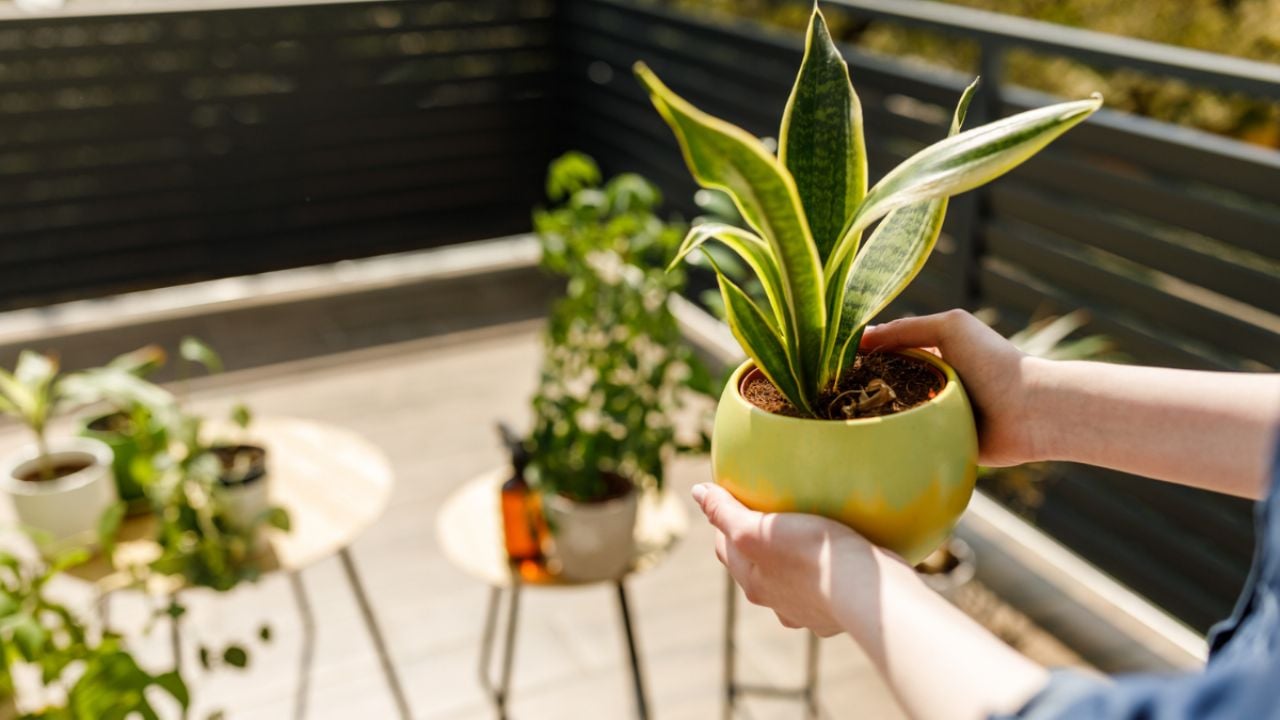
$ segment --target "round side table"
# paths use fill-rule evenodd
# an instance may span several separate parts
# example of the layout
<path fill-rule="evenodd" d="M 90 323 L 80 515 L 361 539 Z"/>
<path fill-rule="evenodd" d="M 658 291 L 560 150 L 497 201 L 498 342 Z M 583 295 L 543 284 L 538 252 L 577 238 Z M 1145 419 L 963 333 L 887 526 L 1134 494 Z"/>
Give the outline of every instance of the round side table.
<path fill-rule="evenodd" d="M 450 496 L 439 512 L 437 523 L 438 539 L 447 558 L 458 568 L 489 585 L 491 589 L 482 638 L 479 672 L 481 684 L 493 703 L 500 718 L 506 718 L 518 621 L 520 593 L 525 586 L 552 588 L 588 584 L 572 582 L 534 566 L 513 567 L 506 556 L 501 526 L 500 488 L 510 471 L 504 468 L 490 471 L 467 482 Z M 685 509 L 671 493 L 647 493 L 641 498 L 636 526 L 636 555 L 627 573 L 617 579 L 601 581 L 615 585 L 633 681 L 638 717 L 648 719 L 648 706 L 638 649 L 625 586 L 626 577 L 655 566 L 665 559 L 687 530 L 688 519 Z M 497 681 L 492 680 L 491 663 L 494 643 L 497 637 L 499 609 L 504 595 L 509 597 L 501 661 Z"/>
<path fill-rule="evenodd" d="M 314 621 L 300 574 L 309 565 L 337 553 L 380 660 L 381 666 L 400 716 L 406 720 L 412 715 L 349 548 L 352 543 L 384 513 L 395 484 L 390 464 L 381 450 L 355 432 L 313 421 L 280 417 L 266 417 L 255 420 L 247 435 L 267 449 L 270 503 L 284 508 L 290 514 L 291 532 L 267 530 L 260 567 L 264 573 L 278 571 L 288 573 L 306 634 L 303 656 L 309 660 L 314 639 Z M 115 556 L 119 566 L 144 565 L 161 552 L 154 540 L 154 517 L 150 514 L 126 519 L 119 530 Z M 87 562 L 68 571 L 71 575 L 93 582 L 103 581 L 115 571 L 100 553 Z M 157 576 L 149 584 L 150 591 L 175 596 L 184 589 L 179 578 Z M 175 663 L 181 658 L 180 629 L 176 617 L 170 626 Z M 304 671 L 297 717 L 305 717 L 306 675 Z"/>

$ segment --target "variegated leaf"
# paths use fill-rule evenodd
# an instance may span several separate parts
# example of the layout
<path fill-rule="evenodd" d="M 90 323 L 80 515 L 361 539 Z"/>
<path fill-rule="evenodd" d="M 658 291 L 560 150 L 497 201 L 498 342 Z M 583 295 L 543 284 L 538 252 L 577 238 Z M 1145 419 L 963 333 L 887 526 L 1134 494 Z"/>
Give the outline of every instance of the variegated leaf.
<path fill-rule="evenodd" d="M 781 393 L 794 405 L 807 413 L 811 413 L 809 402 L 799 383 L 793 362 L 782 339 L 770 326 L 764 314 L 745 292 L 736 285 L 711 261 L 712 266 L 716 273 L 726 313 L 726 320 L 732 333 L 748 356 Z"/>
<path fill-rule="evenodd" d="M 795 334 L 794 359 L 801 365 L 796 368 L 801 388 L 816 393 L 826 322 L 825 290 L 822 269 L 792 177 L 761 144 L 758 139 L 739 128 L 701 112 L 669 89 L 642 63 L 636 63 L 635 71 L 657 109 L 674 131 L 692 175 L 702 186 L 729 192 L 748 223 L 767 241 L 779 266 L 789 323 Z"/>
<path fill-rule="evenodd" d="M 836 327 L 834 351 L 826 364 L 824 383 L 834 383 L 842 371 L 853 363 L 857 352 L 861 331 L 869 321 L 894 299 L 920 272 L 936 244 L 948 205 L 947 197 L 913 204 L 894 210 L 880 224 L 854 260 L 848 272 L 841 276 L 844 292 L 832 315 Z M 959 131 L 978 83 L 977 79 L 963 91 L 953 116 L 948 135 L 954 137 Z"/>
<path fill-rule="evenodd" d="M 1059 136 L 1085 119 L 1101 106 L 1101 96 L 1096 94 L 1089 99 L 1062 103 L 1024 112 L 950 137 L 920 151 L 891 171 L 870 190 L 826 264 L 826 277 L 829 283 L 844 261 L 855 253 L 862 230 L 891 211 L 917 202 L 953 196 L 989 182 L 1018 166 Z"/>
<path fill-rule="evenodd" d="M 779 144 L 779 158 L 795 180 L 820 259 L 825 260 L 866 192 L 867 170 L 861 105 L 849 79 L 848 67 L 834 44 L 823 15 L 815 8 L 810 21 L 803 60 L 782 119 Z"/>
<path fill-rule="evenodd" d="M 688 232 L 670 265 L 674 267 L 691 252 L 709 240 L 717 240 L 734 252 L 753 270 L 763 287 L 772 311 L 767 317 L 783 337 L 790 337 L 790 329 L 783 301 L 782 281 L 776 262 L 767 243 L 753 233 L 731 225 L 709 222 L 693 226 Z"/>

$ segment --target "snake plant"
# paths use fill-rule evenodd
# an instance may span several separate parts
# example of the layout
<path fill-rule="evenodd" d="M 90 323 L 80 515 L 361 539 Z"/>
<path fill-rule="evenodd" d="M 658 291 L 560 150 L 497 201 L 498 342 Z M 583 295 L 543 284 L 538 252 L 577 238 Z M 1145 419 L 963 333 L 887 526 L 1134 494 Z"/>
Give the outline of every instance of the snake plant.
<path fill-rule="evenodd" d="M 751 360 L 796 408 L 816 417 L 815 406 L 854 361 L 863 328 L 915 278 L 937 241 L 949 197 L 976 188 L 1008 172 L 1101 107 L 1100 95 L 1028 111 L 965 132 L 959 132 L 977 81 L 964 91 L 955 110 L 948 137 L 910 157 L 869 188 L 861 105 L 849 78 L 848 68 L 832 40 L 822 15 L 815 5 L 809 25 L 803 59 L 782 119 L 776 157 L 752 134 L 701 111 L 671 91 L 643 62 L 634 69 L 656 108 L 674 132 L 691 173 L 700 185 L 728 193 L 753 231 L 711 222 L 691 229 L 678 250 L 673 265 L 707 241 L 715 239 L 743 258 L 765 289 L 764 303 L 755 301 L 716 268 L 729 326 Z M 879 224 L 863 244 L 862 234 L 879 219 Z"/>

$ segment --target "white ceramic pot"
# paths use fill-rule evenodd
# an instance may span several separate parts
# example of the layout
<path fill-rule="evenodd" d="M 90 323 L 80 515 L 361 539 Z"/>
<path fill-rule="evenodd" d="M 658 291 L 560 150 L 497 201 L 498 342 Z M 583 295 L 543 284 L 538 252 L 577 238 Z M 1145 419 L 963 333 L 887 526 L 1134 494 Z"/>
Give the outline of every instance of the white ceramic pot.
<path fill-rule="evenodd" d="M 270 507 L 269 494 L 270 473 L 267 473 L 250 482 L 222 486 L 222 499 L 229 521 L 242 528 L 249 528 Z"/>
<path fill-rule="evenodd" d="M 224 472 L 228 472 L 234 453 L 248 451 L 258 453 L 258 459 L 248 473 L 248 482 L 227 482 L 221 479 L 221 499 L 228 519 L 234 524 L 242 528 L 250 528 L 270 506 L 269 492 L 271 476 L 269 462 L 270 455 L 262 446 L 250 445 L 237 445 L 214 447 L 214 453 L 223 464 Z"/>
<path fill-rule="evenodd" d="M 630 568 L 635 556 L 635 529 L 639 494 L 634 488 L 623 497 L 596 503 L 580 503 L 558 495 L 543 497 L 543 509 L 553 534 L 553 559 L 559 563 L 559 573 L 567 579 L 578 582 L 587 582 L 620 578 Z"/>
<path fill-rule="evenodd" d="M 34 445 L 22 447 L 4 460 L 0 486 L 10 497 L 19 523 L 49 537 L 51 544 L 45 550 L 54 552 L 77 546 L 92 546 L 95 542 L 100 516 L 118 499 L 112 470 L 112 452 L 106 444 L 90 438 L 65 438 L 51 443 L 50 460 L 56 464 L 89 463 L 84 469 L 49 481 L 25 481 L 20 478 L 39 468 L 39 453 Z"/>

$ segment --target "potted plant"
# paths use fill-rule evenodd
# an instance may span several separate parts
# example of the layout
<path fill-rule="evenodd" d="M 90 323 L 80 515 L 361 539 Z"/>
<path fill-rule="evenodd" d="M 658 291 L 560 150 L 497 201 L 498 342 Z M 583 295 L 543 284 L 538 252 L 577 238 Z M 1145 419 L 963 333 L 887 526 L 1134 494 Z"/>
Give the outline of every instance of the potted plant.
<path fill-rule="evenodd" d="M 1100 107 L 1100 96 L 1025 112 L 973 130 L 959 132 L 976 83 L 963 92 L 947 138 L 915 154 L 868 189 L 860 103 L 849 81 L 847 68 L 815 6 L 798 77 L 782 119 L 777 157 L 747 132 L 700 111 L 668 89 L 642 62 L 634 68 L 655 106 L 672 129 L 698 184 L 728 193 L 754 232 L 711 223 L 692 228 L 676 259 L 714 238 L 741 257 L 762 283 L 768 302 L 756 303 L 725 275 L 717 273 L 730 328 L 750 358 L 729 379 L 717 411 L 711 452 L 715 479 L 746 504 L 759 510 L 816 512 L 839 520 L 912 563 L 920 561 L 945 538 L 967 504 L 976 478 L 977 435 L 969 402 L 954 370 L 930 353 L 915 350 L 867 355 L 857 352 L 863 327 L 915 277 L 935 244 L 949 197 L 989 182 L 1027 159 Z M 864 244 L 861 236 L 877 220 L 879 224 Z"/>
<path fill-rule="evenodd" d="M 5 458 L 0 476 L 0 485 L 11 498 L 18 521 L 37 535 L 45 552 L 51 552 L 93 542 L 99 518 L 116 503 L 117 497 L 111 470 L 112 456 L 110 448 L 99 441 L 87 438 L 59 438 L 50 443 L 46 431 L 48 421 L 63 405 L 72 400 L 65 378 L 60 378 L 57 359 L 31 351 L 22 351 L 12 373 L 0 368 L 0 412 L 15 417 L 29 429 L 33 442 L 16 450 Z"/>
<path fill-rule="evenodd" d="M 146 402 L 140 402 L 133 378 L 146 376 L 165 363 L 166 355 L 162 348 L 152 345 L 121 356 L 104 366 L 77 374 L 80 382 L 86 383 L 107 402 L 109 410 L 92 414 L 81 422 L 79 435 L 105 443 L 112 451 L 112 469 L 118 496 L 132 515 L 148 511 L 145 489 L 149 467 L 148 458 L 165 449 L 167 442 L 164 419 L 155 415 L 152 408 L 170 398 L 158 386 L 148 392 L 162 393 Z"/>
<path fill-rule="evenodd" d="M 52 720 L 113 717 L 159 717 L 153 703 L 156 691 L 169 695 L 185 713 L 189 702 L 187 686 L 176 669 L 156 674 L 144 670 L 124 647 L 121 638 L 108 630 L 95 631 L 68 608 L 45 597 L 45 587 L 58 572 L 85 559 L 85 552 L 63 554 L 50 564 L 33 565 L 6 551 L 0 551 L 0 720 L 18 718 L 14 675 L 20 668 L 39 678 L 40 697 L 24 699 L 24 705 L 39 708 L 21 716 L 25 718 Z"/>
<path fill-rule="evenodd" d="M 580 581 L 622 576 L 634 558 L 634 532 L 639 490 L 662 487 L 664 459 L 679 448 L 673 411 L 680 408 L 685 388 L 711 388 L 705 371 L 682 341 L 679 325 L 666 303 L 684 284 L 683 274 L 662 272 L 680 241 L 680 232 L 653 214 L 661 196 L 652 185 L 637 175 L 619 175 L 603 185 L 596 164 L 587 156 L 572 152 L 551 163 L 547 193 L 559 206 L 535 213 L 534 221 L 542 247 L 541 267 L 567 278 L 566 294 L 554 304 L 547 323 L 539 385 L 532 403 L 535 419 L 529 442 L 529 470 L 554 540 L 550 554 L 563 576 Z"/>

